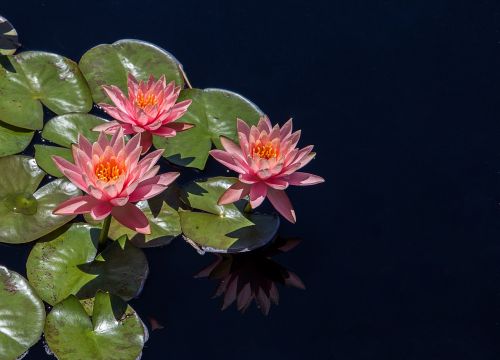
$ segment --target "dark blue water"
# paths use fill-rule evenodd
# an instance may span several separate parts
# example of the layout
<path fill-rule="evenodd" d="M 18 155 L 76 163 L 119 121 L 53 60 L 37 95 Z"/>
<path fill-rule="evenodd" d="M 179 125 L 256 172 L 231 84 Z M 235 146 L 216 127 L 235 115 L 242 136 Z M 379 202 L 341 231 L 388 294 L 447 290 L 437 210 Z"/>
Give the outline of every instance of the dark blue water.
<path fill-rule="evenodd" d="M 303 129 L 302 145 L 315 143 L 318 156 L 306 169 L 327 178 L 326 184 L 308 188 L 293 188 L 289 192 L 298 214 L 298 225 L 282 224 L 281 235 L 302 238 L 300 246 L 276 259 L 301 277 L 308 290 L 280 287 L 280 305 L 272 308 L 266 318 L 253 306 L 243 316 L 233 307 L 221 312 L 221 299 L 211 300 L 216 283 L 206 279 L 196 279 L 192 276 L 213 260 L 210 256 L 200 256 L 181 239 L 164 248 L 146 250 L 152 271 L 142 295 L 131 303 L 143 318 L 153 317 L 165 327 L 152 333 L 144 351 L 144 359 L 330 359 L 334 360 L 385 359 L 498 359 L 500 349 L 500 11 L 498 1 L 387 1 L 365 0 L 299 1 L 87 1 L 78 3 L 47 1 L 2 1 L 0 13 L 14 23 L 24 47 L 60 53 L 76 60 L 90 47 L 124 38 L 137 38 L 155 43 L 173 53 L 183 64 L 194 87 L 223 87 L 240 93 L 258 104 L 276 123 L 293 116 L 296 126 Z M 29 247 L 0 247 L 0 262 L 23 274 Z M 27 359 L 45 359 L 42 345 L 31 350 Z M 212 162 L 208 169 L 212 173 L 224 171 Z"/>

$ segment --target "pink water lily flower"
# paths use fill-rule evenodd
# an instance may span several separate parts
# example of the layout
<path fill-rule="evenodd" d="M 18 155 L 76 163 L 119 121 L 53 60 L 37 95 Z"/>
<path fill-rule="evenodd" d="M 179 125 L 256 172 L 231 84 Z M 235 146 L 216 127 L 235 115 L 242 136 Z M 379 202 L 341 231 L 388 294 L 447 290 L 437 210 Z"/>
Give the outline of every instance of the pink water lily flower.
<path fill-rule="evenodd" d="M 79 135 L 78 144 L 74 144 L 72 149 L 74 164 L 58 156 L 53 156 L 53 160 L 61 172 L 87 195 L 75 197 L 62 203 L 54 210 L 54 214 L 63 215 L 90 213 L 94 220 L 102 220 L 111 214 L 121 224 L 139 233 L 150 234 L 150 227 L 147 217 L 133 203 L 150 198 L 162 192 L 180 175 L 176 172 L 171 172 L 158 175 L 159 167 L 156 163 L 162 154 L 163 150 L 157 150 L 150 153 L 140 160 L 141 149 L 140 142 L 141 134 L 137 134 L 126 143 L 122 128 L 117 128 L 110 141 L 103 131 L 96 142 L 92 144 L 83 136 Z"/>
<path fill-rule="evenodd" d="M 209 153 L 218 161 L 227 167 L 239 173 L 239 180 L 229 188 L 221 197 L 218 202 L 221 205 L 232 203 L 249 195 L 252 208 L 258 207 L 267 197 L 278 212 L 290 222 L 295 223 L 296 215 L 289 199 L 284 190 L 290 185 L 307 186 L 324 182 L 324 178 L 311 174 L 297 171 L 311 161 L 315 155 L 312 151 L 313 145 L 300 149 L 296 147 L 300 137 L 300 130 L 292 133 L 292 123 L 291 119 L 281 127 L 276 124 L 273 128 L 268 117 L 262 117 L 257 126 L 249 127 L 243 120 L 237 119 L 237 127 L 240 146 L 225 137 L 221 137 L 221 142 L 225 150 L 213 150 Z"/>
<path fill-rule="evenodd" d="M 94 127 L 93 131 L 104 131 L 111 135 L 117 127 L 122 127 L 125 134 L 142 133 L 141 144 L 144 153 L 148 151 L 152 144 L 152 134 L 164 137 L 174 137 L 177 132 L 187 130 L 194 125 L 174 121 L 182 117 L 191 103 L 191 100 L 186 100 L 176 103 L 181 90 L 181 86 L 175 86 L 174 80 L 167 84 L 164 75 L 156 82 L 152 74 L 147 82 L 142 81 L 138 82 L 134 76 L 129 73 L 128 78 L 128 97 L 116 86 L 103 86 L 103 89 L 116 106 L 100 103 L 99 107 L 116 120 Z"/>

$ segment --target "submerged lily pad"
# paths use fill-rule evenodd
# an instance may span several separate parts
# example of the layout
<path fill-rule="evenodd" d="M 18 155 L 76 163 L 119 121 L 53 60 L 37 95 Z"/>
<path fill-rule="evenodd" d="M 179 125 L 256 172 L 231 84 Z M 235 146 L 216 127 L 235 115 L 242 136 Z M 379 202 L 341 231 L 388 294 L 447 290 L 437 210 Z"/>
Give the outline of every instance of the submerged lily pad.
<path fill-rule="evenodd" d="M 38 341 L 42 333 L 45 319 L 45 309 L 43 304 L 29 284 L 21 275 L 0 265 L 0 359 L 13 360 L 17 358 Z"/>
<path fill-rule="evenodd" d="M 179 102 L 191 98 L 192 102 L 187 111 L 179 121 L 194 124 L 194 128 L 178 133 L 175 137 L 169 138 L 154 136 L 153 140 L 155 147 L 165 149 L 164 156 L 170 161 L 178 165 L 204 169 L 208 156 L 208 152 L 212 147 L 212 142 L 217 148 L 221 148 L 220 136 L 225 136 L 237 142 L 238 140 L 236 129 L 237 118 L 245 120 L 249 125 L 257 124 L 260 117 L 265 114 L 254 104 L 240 95 L 226 90 L 216 89 L 187 89 L 181 92 Z"/>
<path fill-rule="evenodd" d="M 73 224 L 65 231 L 43 239 L 34 246 L 28 258 L 27 265 L 27 271 L 28 279 L 43 300 L 52 305 L 61 301 L 70 295 L 75 295 L 82 299 L 94 297 L 98 290 L 110 291 L 124 299 L 128 300 L 138 295 L 142 288 L 148 274 L 148 264 L 144 252 L 123 239 L 110 244 L 97 256 L 99 229 L 87 224 Z"/>
<path fill-rule="evenodd" d="M 17 32 L 10 22 L 6 19 L 0 15 L 0 55 L 10 55 L 14 54 L 17 49 L 20 45 Z"/>
<path fill-rule="evenodd" d="M 101 359 L 112 360 L 136 360 L 140 355 L 146 339 L 145 331 L 141 320 L 134 310 L 119 298 L 108 293 L 98 292 L 95 298 L 91 319 L 82 305 L 75 296 L 71 296 L 54 307 L 47 317 L 45 328 L 45 338 L 50 349 L 59 360 Z"/>
<path fill-rule="evenodd" d="M 61 203 L 75 196 L 81 195 L 80 190 L 71 183 L 63 179 L 59 179 L 49 183 L 37 190 L 39 185 L 45 174 L 37 165 L 35 160 L 26 156 L 14 155 L 0 158 L 0 196 L 0 242 L 11 243 L 23 243 L 32 241 L 57 229 L 76 216 L 69 216 L 53 215 L 53 210 Z"/>
<path fill-rule="evenodd" d="M 57 114 L 63 114 L 73 112 L 88 112 L 92 107 L 92 98 L 87 84 L 76 63 L 59 55 L 44 52 L 28 51 L 7 58 L 15 72 L 11 72 L 0 66 L 0 120 L 7 123 L 21 128 L 34 130 L 43 128 L 43 111 L 42 104 Z"/>
<path fill-rule="evenodd" d="M 183 86 L 184 82 L 182 74 L 179 68 L 179 63 L 175 57 L 166 51 L 155 45 L 146 42 L 135 40 L 121 40 L 111 44 L 101 44 L 87 51 L 82 57 L 80 61 L 79 66 L 86 78 L 90 87 L 94 101 L 97 103 L 110 101 L 102 90 L 102 85 L 116 85 L 126 93 L 127 87 L 127 74 L 130 73 L 135 76 L 138 80 L 147 80 L 151 74 L 158 79 L 161 75 L 165 75 L 167 82 L 174 80 L 177 85 Z"/>
<path fill-rule="evenodd" d="M 217 201 L 225 190 L 235 182 L 236 178 L 217 177 L 193 182 L 186 186 L 187 202 L 195 211 L 180 211 L 181 227 L 184 234 L 188 239 L 200 247 L 202 251 L 225 253 L 234 253 L 250 251 L 263 246 L 275 237 L 280 223 L 279 217 L 275 214 L 245 213 L 242 209 L 243 203 L 224 205 L 217 205 Z"/>
<path fill-rule="evenodd" d="M 70 149 L 71 145 L 78 142 L 78 137 L 80 133 L 92 142 L 97 140 L 99 132 L 92 131 L 92 128 L 105 122 L 105 119 L 89 114 L 73 113 L 55 117 L 47 122 L 42 132 L 42 137 L 59 146 L 41 145 L 35 145 L 35 158 L 41 168 L 51 175 L 58 177 L 62 177 L 63 175 L 52 160 L 53 155 L 61 156 L 69 161 L 73 162 L 72 153 Z"/>

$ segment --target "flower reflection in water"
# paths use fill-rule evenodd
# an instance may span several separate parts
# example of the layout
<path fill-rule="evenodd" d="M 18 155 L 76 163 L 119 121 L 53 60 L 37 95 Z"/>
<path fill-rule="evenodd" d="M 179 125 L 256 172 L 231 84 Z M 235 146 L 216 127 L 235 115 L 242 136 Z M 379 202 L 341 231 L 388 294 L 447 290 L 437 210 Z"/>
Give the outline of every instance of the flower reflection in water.
<path fill-rule="evenodd" d="M 272 303 L 278 305 L 279 299 L 278 284 L 282 284 L 305 290 L 305 285 L 297 275 L 275 261 L 273 257 L 281 253 L 285 253 L 293 249 L 301 242 L 297 238 L 278 238 L 274 243 L 267 247 L 252 252 L 236 254 L 217 254 L 214 262 L 195 275 L 196 279 L 207 277 L 219 282 L 214 295 L 215 298 L 223 295 L 222 311 L 235 302 L 238 310 L 244 313 L 255 299 L 256 306 L 267 316 Z"/>

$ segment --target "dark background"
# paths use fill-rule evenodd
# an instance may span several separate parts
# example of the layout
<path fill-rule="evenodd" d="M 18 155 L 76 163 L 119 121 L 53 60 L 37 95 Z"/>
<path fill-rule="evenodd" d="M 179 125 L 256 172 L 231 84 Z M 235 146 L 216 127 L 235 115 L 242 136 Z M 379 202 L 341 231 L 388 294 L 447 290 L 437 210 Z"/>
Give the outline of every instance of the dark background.
<path fill-rule="evenodd" d="M 282 123 L 291 115 L 304 133 L 300 145 L 316 144 L 317 158 L 305 170 L 324 176 L 327 183 L 313 187 L 289 189 L 298 214 L 297 225 L 283 224 L 281 234 L 303 238 L 301 246 L 278 259 L 304 279 L 307 291 L 281 287 L 281 303 L 265 318 L 254 306 L 243 316 L 233 307 L 221 313 L 221 300 L 209 300 L 216 283 L 192 278 L 195 273 L 210 262 L 180 240 L 167 247 L 147 250 L 152 272 L 142 295 L 131 303 L 144 319 L 153 316 L 166 327 L 152 333 L 142 359 L 326 359 L 345 360 L 372 359 L 498 359 L 500 352 L 500 108 L 500 3 L 496 1 L 384 1 L 368 0 L 294 1 L 87 1 L 10 1 L 1 1 L 0 13 L 14 24 L 26 49 L 56 52 L 76 60 L 90 47 L 124 38 L 136 38 L 152 42 L 171 52 L 182 62 L 194 87 L 228 88 L 254 101 L 276 122 Z M 23 274 L 29 247 L 0 246 L 0 262 Z M 37 345 L 25 359 L 45 359 L 42 345 Z M 211 161 L 210 172 L 224 171 Z"/>

